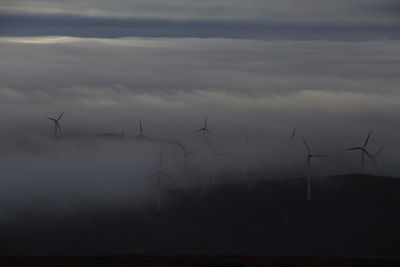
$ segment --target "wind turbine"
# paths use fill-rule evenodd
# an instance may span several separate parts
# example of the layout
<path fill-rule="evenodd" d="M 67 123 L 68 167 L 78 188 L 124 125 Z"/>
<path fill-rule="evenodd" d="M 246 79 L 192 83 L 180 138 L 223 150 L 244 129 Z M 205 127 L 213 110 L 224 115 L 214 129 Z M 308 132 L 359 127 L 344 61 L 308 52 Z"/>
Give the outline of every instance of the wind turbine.
<path fill-rule="evenodd" d="M 57 118 L 47 117 L 45 117 L 49 120 L 50 120 L 54 122 L 54 136 L 55 138 L 58 137 L 59 134 L 61 134 L 61 128 L 59 122 L 65 111 L 63 111 Z"/>
<path fill-rule="evenodd" d="M 372 160 L 371 154 L 367 151 L 366 147 L 369 141 L 371 134 L 372 130 L 370 130 L 365 141 L 364 142 L 362 146 L 356 147 L 347 148 L 346 150 L 360 150 L 361 152 L 361 159 L 362 171 L 364 171 L 365 167 L 365 155 L 370 159 Z"/>
<path fill-rule="evenodd" d="M 157 210 L 160 211 L 162 206 L 161 207 L 162 201 L 162 177 L 167 178 L 175 182 L 177 181 L 171 176 L 167 174 L 163 171 L 163 162 L 162 151 L 160 151 L 159 154 L 159 166 L 158 170 L 151 175 L 150 176 L 150 177 L 155 176 L 157 179 L 158 192 L 157 201 Z"/>
<path fill-rule="evenodd" d="M 304 137 L 302 139 L 306 149 L 307 153 L 307 158 L 304 167 L 304 169 L 308 171 L 307 180 L 307 200 L 310 200 L 311 198 L 311 159 L 314 158 L 324 158 L 328 157 L 326 155 L 312 154 L 307 142 Z"/>
<path fill-rule="evenodd" d="M 208 133 L 212 135 L 212 132 L 208 129 L 207 125 L 208 121 L 208 115 L 206 114 L 205 116 L 204 127 L 201 128 L 195 131 L 195 133 L 202 132 L 205 139 L 206 136 L 206 133 Z"/>
<path fill-rule="evenodd" d="M 184 166 L 186 170 L 186 168 L 187 160 L 188 156 L 193 154 L 199 150 L 187 150 L 187 148 L 180 142 L 176 139 L 175 138 L 175 142 L 182 151 L 184 155 Z"/>

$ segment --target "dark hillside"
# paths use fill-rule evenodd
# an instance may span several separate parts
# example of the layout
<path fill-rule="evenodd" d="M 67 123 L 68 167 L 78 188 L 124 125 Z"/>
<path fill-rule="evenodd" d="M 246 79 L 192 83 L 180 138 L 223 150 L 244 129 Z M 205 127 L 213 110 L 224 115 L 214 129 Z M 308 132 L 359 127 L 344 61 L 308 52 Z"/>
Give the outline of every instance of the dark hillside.
<path fill-rule="evenodd" d="M 48 252 L 59 255 L 133 253 L 233 253 L 281 255 L 331 256 L 338 257 L 400 259 L 400 181 L 396 178 L 377 177 L 361 175 L 348 175 L 313 179 L 313 197 L 311 201 L 305 199 L 305 179 L 263 180 L 246 183 L 225 184 L 187 190 L 180 189 L 170 190 L 164 196 L 163 209 L 158 213 L 152 203 L 140 208 L 124 207 L 95 210 L 82 208 L 81 210 L 62 215 L 45 213 L 39 214 L 26 214 L 9 222 L 1 222 L 1 250 L 3 255 L 41 255 Z"/>

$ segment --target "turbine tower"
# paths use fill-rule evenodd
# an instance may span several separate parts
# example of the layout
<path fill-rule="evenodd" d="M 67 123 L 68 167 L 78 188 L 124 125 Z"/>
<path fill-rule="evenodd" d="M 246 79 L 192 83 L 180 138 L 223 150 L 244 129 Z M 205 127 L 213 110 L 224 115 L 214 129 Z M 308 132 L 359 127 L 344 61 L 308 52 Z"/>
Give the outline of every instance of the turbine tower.
<path fill-rule="evenodd" d="M 366 147 L 369 141 L 371 134 L 372 130 L 370 130 L 365 141 L 364 142 L 362 146 L 356 147 L 347 148 L 346 150 L 360 150 L 361 152 L 361 160 L 362 172 L 364 172 L 365 168 L 365 156 L 367 156 L 370 160 L 374 160 L 373 159 L 371 155 L 367 150 Z"/>
<path fill-rule="evenodd" d="M 159 153 L 159 167 L 157 171 L 153 173 L 150 177 L 156 177 L 157 179 L 158 192 L 157 201 L 157 210 L 160 211 L 162 206 L 162 177 L 167 178 L 175 182 L 177 181 L 171 176 L 167 174 L 163 171 L 163 158 L 162 156 L 163 154 L 161 150 Z"/>
<path fill-rule="evenodd" d="M 201 128 L 195 131 L 195 133 L 201 132 L 203 133 L 203 137 L 206 138 L 206 133 L 208 133 L 212 135 L 212 132 L 208 129 L 207 125 L 208 121 L 208 115 L 206 114 L 205 116 L 204 127 Z"/>
<path fill-rule="evenodd" d="M 307 156 L 304 168 L 308 173 L 307 178 L 307 200 L 310 200 L 311 198 L 311 159 L 314 158 L 325 158 L 328 156 L 324 155 L 312 154 L 307 142 L 304 137 L 302 139 L 305 146 L 307 152 Z"/>
<path fill-rule="evenodd" d="M 61 128 L 59 122 L 65 111 L 63 111 L 57 118 L 47 117 L 45 117 L 49 120 L 53 121 L 54 125 L 54 137 L 56 138 L 62 133 Z"/>

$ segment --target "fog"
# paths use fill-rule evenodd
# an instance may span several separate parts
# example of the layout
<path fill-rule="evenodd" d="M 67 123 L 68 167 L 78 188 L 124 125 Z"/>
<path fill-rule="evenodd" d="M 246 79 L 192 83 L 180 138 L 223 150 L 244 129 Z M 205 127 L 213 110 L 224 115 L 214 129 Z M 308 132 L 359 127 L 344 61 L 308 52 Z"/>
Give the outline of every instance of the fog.
<path fill-rule="evenodd" d="M 181 38 L 124 38 L 120 39 L 56 37 L 17 38 L 5 37 L 0 39 L 0 51 L 2 58 L 0 65 L 0 118 L 2 122 L 0 148 L 1 163 L 0 202 L 2 218 L 27 210 L 42 210 L 62 213 L 87 206 L 91 208 L 114 205 L 146 205 L 154 202 L 157 185 L 151 174 L 158 169 L 158 152 L 164 150 L 165 172 L 176 178 L 175 182 L 166 181 L 167 185 L 176 188 L 203 186 L 210 183 L 210 175 L 215 167 L 217 183 L 237 181 L 244 167 L 254 171 L 252 179 L 272 179 L 302 177 L 306 153 L 301 137 L 305 137 L 314 153 L 329 155 L 328 159 L 316 159 L 313 163 L 314 176 L 357 172 L 361 171 L 359 154 L 345 148 L 362 145 L 370 128 L 373 132 L 367 149 L 372 153 L 387 144 L 379 159 L 379 170 L 372 162 L 367 163 L 368 173 L 398 176 L 399 141 L 397 137 L 399 129 L 398 120 L 400 96 L 398 92 L 400 55 L 399 41 L 347 42 L 313 41 L 271 41 Z M 213 155 L 200 134 L 193 131 L 202 127 L 208 113 L 208 126 L 213 134 L 208 137 L 216 153 L 229 153 L 223 157 Z M 169 141 L 155 144 L 136 141 L 130 137 L 138 135 L 138 120 L 142 120 L 145 135 Z M 60 122 L 64 138 L 52 140 L 53 124 L 44 117 L 54 117 L 66 110 Z M 188 158 L 188 170 L 184 171 L 182 150 L 170 143 L 176 138 L 191 150 L 200 150 Z M 126 139 L 93 138 L 92 134 L 111 133 L 120 134 L 124 129 Z M 292 142 L 290 136 L 295 126 L 298 130 Z M 245 146 L 245 132 L 249 132 L 249 145 Z"/>

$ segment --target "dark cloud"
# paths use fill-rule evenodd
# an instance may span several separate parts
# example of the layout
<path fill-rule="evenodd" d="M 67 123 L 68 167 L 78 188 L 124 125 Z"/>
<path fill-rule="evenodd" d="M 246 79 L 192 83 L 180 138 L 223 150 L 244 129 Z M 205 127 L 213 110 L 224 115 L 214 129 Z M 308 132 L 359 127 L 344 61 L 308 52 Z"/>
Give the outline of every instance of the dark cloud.
<path fill-rule="evenodd" d="M 361 2 L 357 0 L 341 0 L 327 3 L 316 0 L 303 0 L 300 5 L 297 0 L 250 0 L 245 2 L 237 0 L 207 0 L 203 2 L 182 0 L 163 1 L 157 0 L 137 0 L 133 1 L 121 0 L 110 2 L 105 0 L 63 1 L 59 0 L 53 1 L 40 0 L 30 1 L 22 0 L 17 2 L 6 0 L 0 4 L 0 10 L 7 13 L 14 13 L 71 14 L 88 16 L 156 18 L 161 19 L 231 19 L 235 20 L 281 22 L 313 22 L 317 23 L 339 21 L 346 23 L 369 22 L 374 21 L 374 23 L 388 21 L 398 21 L 398 17 L 392 12 L 399 4 L 394 0 L 365 0 Z"/>
<path fill-rule="evenodd" d="M 93 17 L 59 14 L 55 15 L 3 14 L 0 17 L 1 26 L 0 35 L 7 36 L 69 36 L 110 38 L 136 36 L 145 37 L 217 37 L 251 39 L 265 39 L 274 40 L 278 39 L 297 40 L 366 40 L 399 39 L 398 25 L 389 23 L 381 24 L 372 22 L 360 24 L 347 24 L 339 21 L 330 23 L 322 22 L 317 24 L 301 22 L 276 22 L 229 20 L 195 19 L 187 19 L 183 20 L 155 18 L 121 18 Z"/>
<path fill-rule="evenodd" d="M 301 5 L 296 1 L 292 0 L 278 1 L 227 1 L 223 0 L 215 1 L 185 1 L 177 0 L 165 2 L 161 1 L 128 1 L 122 0 L 111 3 L 107 1 L 37 1 L 3 1 L 0 5 L 0 19 L 1 23 L 0 34 L 4 36 L 39 36 L 48 35 L 109 38 L 133 36 L 152 37 L 218 37 L 260 39 L 324 40 L 365 40 L 398 39 L 399 35 L 397 29 L 400 22 L 398 14 L 399 4 L 391 0 L 380 1 L 376 0 L 361 1 L 337 1 L 329 3 L 313 0 L 302 1 Z"/>

